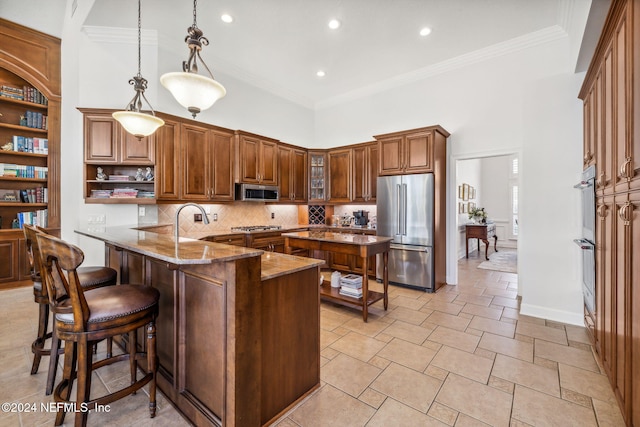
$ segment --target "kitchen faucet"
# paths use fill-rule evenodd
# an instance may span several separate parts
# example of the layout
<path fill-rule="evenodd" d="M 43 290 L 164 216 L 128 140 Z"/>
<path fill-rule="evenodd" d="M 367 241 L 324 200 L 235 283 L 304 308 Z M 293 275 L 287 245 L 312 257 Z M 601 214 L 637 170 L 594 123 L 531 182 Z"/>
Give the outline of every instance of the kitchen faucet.
<path fill-rule="evenodd" d="M 174 228 L 174 233 L 176 245 L 179 241 L 179 215 L 182 209 L 188 206 L 193 206 L 199 208 L 203 216 L 203 220 L 204 224 L 210 224 L 206 213 L 204 209 L 201 205 L 194 203 L 187 203 L 180 206 L 177 210 L 175 215 Z"/>

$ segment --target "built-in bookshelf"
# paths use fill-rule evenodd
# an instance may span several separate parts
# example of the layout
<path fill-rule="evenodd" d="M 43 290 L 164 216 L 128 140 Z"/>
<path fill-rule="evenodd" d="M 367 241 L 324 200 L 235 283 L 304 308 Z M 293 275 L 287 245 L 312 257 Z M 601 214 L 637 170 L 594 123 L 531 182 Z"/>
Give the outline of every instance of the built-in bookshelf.
<path fill-rule="evenodd" d="M 60 40 L 0 18 L 0 260 L 0 290 L 8 283 L 29 279 L 29 265 L 24 243 L 23 224 L 28 223 L 45 227 L 51 233 L 59 235 L 60 223 L 60 105 L 61 101 L 60 66 Z"/>

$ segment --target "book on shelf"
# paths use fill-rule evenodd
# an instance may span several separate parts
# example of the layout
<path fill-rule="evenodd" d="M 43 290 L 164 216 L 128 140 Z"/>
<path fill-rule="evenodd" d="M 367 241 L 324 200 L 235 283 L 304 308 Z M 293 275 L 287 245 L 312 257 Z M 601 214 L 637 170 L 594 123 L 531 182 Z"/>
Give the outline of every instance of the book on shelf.
<path fill-rule="evenodd" d="M 17 217 L 20 228 L 23 228 L 24 223 L 25 224 L 43 227 L 47 228 L 48 224 L 48 209 L 33 211 L 22 212 L 18 212 Z"/>
<path fill-rule="evenodd" d="M 110 197 L 113 198 L 136 198 L 137 196 L 138 190 L 130 188 L 118 188 L 114 189 Z"/>
<path fill-rule="evenodd" d="M 27 123 L 27 127 L 31 128 L 40 129 L 47 129 L 44 127 L 44 123 L 47 117 L 40 112 L 35 112 L 27 110 L 25 114 L 26 121 Z"/>
<path fill-rule="evenodd" d="M 358 289 L 349 287 L 341 286 L 340 291 L 339 289 L 339 294 L 352 297 L 355 298 L 362 298 L 363 294 L 362 290 L 363 289 L 359 288 Z"/>
<path fill-rule="evenodd" d="M 112 193 L 112 191 L 110 190 L 91 190 L 91 198 L 110 198 Z"/>
<path fill-rule="evenodd" d="M 14 135 L 12 138 L 13 146 L 13 151 L 40 154 L 48 154 L 48 139 L 44 138 L 30 137 L 26 137 L 18 135 Z"/>
<path fill-rule="evenodd" d="M 48 171 L 48 167 L 35 166 L 21 165 L 5 163 L 0 163 L 0 176 L 9 177 L 25 178 L 42 179 L 47 179 Z"/>
<path fill-rule="evenodd" d="M 131 179 L 131 177 L 127 175 L 119 175 L 115 174 L 113 175 L 109 175 L 109 180 L 112 181 L 130 181 Z"/>
<path fill-rule="evenodd" d="M 18 100 L 24 100 L 24 90 L 22 89 L 7 85 L 2 85 L 0 88 L 0 96 L 6 97 Z"/>
<path fill-rule="evenodd" d="M 340 280 L 340 284 L 344 287 L 353 288 L 358 289 L 362 287 L 362 277 L 358 275 L 354 274 L 348 274 L 346 275 L 341 277 Z"/>

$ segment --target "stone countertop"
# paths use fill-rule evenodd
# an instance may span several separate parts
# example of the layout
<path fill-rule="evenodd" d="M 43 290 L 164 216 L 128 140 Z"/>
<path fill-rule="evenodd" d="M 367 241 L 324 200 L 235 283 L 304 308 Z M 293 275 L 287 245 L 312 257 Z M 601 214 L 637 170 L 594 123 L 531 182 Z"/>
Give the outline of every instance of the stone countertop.
<path fill-rule="evenodd" d="M 148 229 L 142 230 L 135 228 L 138 226 L 121 226 L 119 227 L 89 227 L 77 229 L 76 233 L 90 237 L 135 252 L 178 265 L 205 264 L 261 255 L 261 280 L 265 280 L 302 270 L 322 264 L 322 260 L 268 252 L 260 250 L 198 240 L 191 234 L 187 237 L 180 237 L 177 246 L 172 233 L 159 233 Z M 211 235 L 208 231 L 203 237 Z"/>
<path fill-rule="evenodd" d="M 135 252 L 178 265 L 191 264 L 206 264 L 261 255 L 263 251 L 254 249 L 197 240 L 191 237 L 180 237 L 179 242 L 176 242 L 172 233 L 162 234 L 151 231 L 140 230 L 130 226 L 120 226 L 116 227 L 91 227 L 75 229 L 76 233 L 90 237 Z"/>
<path fill-rule="evenodd" d="M 337 232 L 314 230 L 307 231 L 286 233 L 281 234 L 284 237 L 293 237 L 308 240 L 313 240 L 330 242 L 335 243 L 342 243 L 362 245 L 370 245 L 392 241 L 393 237 L 378 236 Z"/>
<path fill-rule="evenodd" d="M 307 269 L 313 266 L 323 265 L 325 261 L 316 259 L 283 254 L 274 252 L 264 252 L 261 257 L 261 280 L 263 281 L 287 274 Z"/>
<path fill-rule="evenodd" d="M 181 232 L 179 237 L 186 237 L 194 239 L 203 239 L 207 237 L 214 237 L 227 235 L 248 234 L 257 234 L 273 232 L 288 232 L 298 230 L 305 230 L 310 227 L 307 225 L 303 225 L 296 224 L 292 225 L 282 225 L 280 229 L 244 231 L 240 230 L 233 230 L 230 228 L 220 228 L 202 231 Z M 160 234 L 173 234 L 173 224 L 153 224 L 155 225 L 139 226 L 133 227 L 139 230 L 152 232 Z"/>

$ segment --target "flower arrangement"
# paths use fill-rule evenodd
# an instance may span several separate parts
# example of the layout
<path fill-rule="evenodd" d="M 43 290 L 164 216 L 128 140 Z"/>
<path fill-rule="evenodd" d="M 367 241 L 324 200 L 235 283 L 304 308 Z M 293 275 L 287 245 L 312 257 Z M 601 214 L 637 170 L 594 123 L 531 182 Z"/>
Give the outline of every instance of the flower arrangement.
<path fill-rule="evenodd" d="M 477 222 L 481 223 L 485 223 L 486 222 L 487 214 L 484 208 L 472 208 L 468 213 L 469 218 L 474 220 Z"/>

